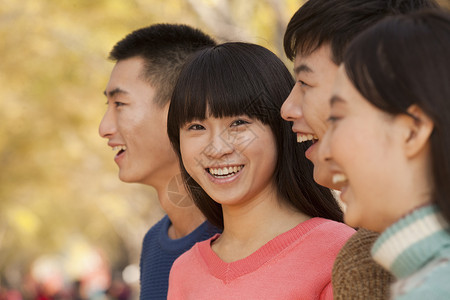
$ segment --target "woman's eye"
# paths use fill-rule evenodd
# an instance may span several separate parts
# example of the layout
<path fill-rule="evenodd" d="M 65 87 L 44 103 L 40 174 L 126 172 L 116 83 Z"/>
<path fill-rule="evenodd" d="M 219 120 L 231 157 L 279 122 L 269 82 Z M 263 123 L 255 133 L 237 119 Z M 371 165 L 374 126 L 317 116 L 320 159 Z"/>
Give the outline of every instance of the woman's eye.
<path fill-rule="evenodd" d="M 242 125 L 248 124 L 250 123 L 246 121 L 241 119 L 237 119 L 239 120 L 235 120 L 231 125 L 233 127 L 239 126 Z"/>
<path fill-rule="evenodd" d="M 126 104 L 122 103 L 124 102 L 115 101 L 114 104 L 116 107 L 120 107 Z"/>
<path fill-rule="evenodd" d="M 206 129 L 201 125 L 197 124 L 193 124 L 189 126 L 188 125 L 188 130 L 202 130 Z"/>
<path fill-rule="evenodd" d="M 330 115 L 327 120 L 327 122 L 332 123 L 334 123 L 341 119 L 341 118 L 336 116 Z"/>

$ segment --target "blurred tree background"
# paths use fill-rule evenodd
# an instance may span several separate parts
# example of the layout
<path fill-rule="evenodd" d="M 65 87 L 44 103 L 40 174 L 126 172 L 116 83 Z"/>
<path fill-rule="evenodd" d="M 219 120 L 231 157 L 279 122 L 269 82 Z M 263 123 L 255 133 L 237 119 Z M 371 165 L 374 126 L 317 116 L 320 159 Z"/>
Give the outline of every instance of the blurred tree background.
<path fill-rule="evenodd" d="M 253 42 L 269 48 L 281 57 L 291 70 L 291 63 L 285 59 L 282 49 L 282 39 L 287 22 L 303 1 L 299 0 L 30 0 L 0 0 L 0 176 L 0 288 L 20 289 L 26 296 L 40 280 L 52 282 L 49 289 L 56 289 L 68 282 L 87 278 L 100 269 L 106 269 L 110 276 L 124 278 L 134 288 L 133 299 L 137 297 L 137 274 L 141 243 L 146 230 L 162 216 L 155 193 L 150 187 L 121 183 L 117 177 L 117 167 L 113 160 L 114 153 L 98 135 L 98 125 L 106 108 L 103 92 L 113 65 L 106 58 L 113 45 L 131 31 L 155 23 L 185 23 L 199 28 L 216 37 L 218 41 L 236 40 Z M 104 287 L 110 284 L 112 278 L 98 276 Z M 449 0 L 439 0 L 449 8 Z"/>
<path fill-rule="evenodd" d="M 124 276 L 136 289 L 136 272 L 139 261 L 141 243 L 146 230 L 162 216 L 155 193 L 150 187 L 121 183 L 117 177 L 117 167 L 113 160 L 114 153 L 98 135 L 98 125 L 106 108 L 103 92 L 113 65 L 107 59 L 108 53 L 114 44 L 132 30 L 155 23 L 185 23 L 197 27 L 214 36 L 220 41 L 237 40 L 253 42 L 267 47 L 284 59 L 281 43 L 286 23 L 302 2 L 295 0 L 98 0 L 0 0 L 0 126 L 0 287 L 19 289 L 31 298 L 30 277 L 34 285 L 49 280 L 55 289 L 69 281 L 81 280 L 96 270 L 94 266 L 103 264 L 112 275 Z M 104 286 L 111 280 L 103 278 Z"/>

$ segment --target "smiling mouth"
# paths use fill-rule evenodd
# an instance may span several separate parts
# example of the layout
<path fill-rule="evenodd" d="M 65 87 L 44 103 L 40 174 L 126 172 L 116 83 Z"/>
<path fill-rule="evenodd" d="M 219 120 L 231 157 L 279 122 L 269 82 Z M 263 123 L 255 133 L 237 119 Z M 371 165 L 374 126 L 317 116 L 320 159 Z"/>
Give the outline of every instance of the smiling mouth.
<path fill-rule="evenodd" d="M 117 156 L 121 155 L 121 154 L 127 150 L 127 147 L 124 145 L 119 145 L 121 146 L 116 146 L 111 149 L 114 151 L 118 151 L 116 155 Z"/>
<path fill-rule="evenodd" d="M 342 173 L 337 173 L 332 176 L 332 182 L 336 187 L 336 189 L 342 191 L 344 187 L 348 185 L 348 179 L 346 175 Z"/>
<path fill-rule="evenodd" d="M 237 174 L 238 173 L 243 169 L 244 165 L 240 165 L 238 166 L 232 166 L 217 168 L 206 168 L 205 170 L 211 175 L 216 178 L 226 178 L 231 177 Z"/>
<path fill-rule="evenodd" d="M 318 136 L 314 134 L 304 134 L 298 133 L 297 136 L 297 142 L 300 143 L 311 141 L 312 141 L 313 144 L 318 141 Z"/>

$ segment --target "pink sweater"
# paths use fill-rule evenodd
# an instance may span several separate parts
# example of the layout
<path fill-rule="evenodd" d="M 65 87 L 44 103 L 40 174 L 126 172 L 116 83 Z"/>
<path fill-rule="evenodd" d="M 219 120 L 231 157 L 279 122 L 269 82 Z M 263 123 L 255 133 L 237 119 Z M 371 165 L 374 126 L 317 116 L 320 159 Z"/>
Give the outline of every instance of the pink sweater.
<path fill-rule="evenodd" d="M 298 225 L 294 228 L 276 237 L 246 258 L 230 263 L 223 262 L 211 248 L 211 242 L 219 236 L 217 235 L 203 242 L 199 242 L 177 259 L 173 265 L 170 273 L 168 299 L 298 299 L 333 299 L 331 283 L 331 273 L 334 261 L 340 249 L 355 231 L 344 224 L 320 218 L 313 218 Z"/>

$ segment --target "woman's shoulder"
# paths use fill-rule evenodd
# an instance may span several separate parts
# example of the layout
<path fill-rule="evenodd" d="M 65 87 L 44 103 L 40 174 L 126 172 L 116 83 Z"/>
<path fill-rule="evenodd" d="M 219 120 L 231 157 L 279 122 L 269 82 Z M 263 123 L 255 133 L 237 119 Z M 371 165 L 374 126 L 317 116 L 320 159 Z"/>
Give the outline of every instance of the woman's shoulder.
<path fill-rule="evenodd" d="M 315 222 L 315 226 L 314 231 L 316 231 L 316 234 L 325 235 L 333 234 L 336 237 L 341 237 L 346 240 L 352 236 L 356 231 L 355 229 L 343 223 L 323 218 L 317 217 L 310 220 Z"/>
<path fill-rule="evenodd" d="M 338 254 L 334 263 L 332 277 L 334 298 L 338 300 L 343 299 L 347 299 L 354 298 L 357 294 L 363 299 L 371 298 L 372 299 L 388 299 L 390 285 L 393 279 L 392 275 L 378 264 L 372 259 L 370 251 L 375 240 L 376 240 L 380 234 L 361 228 L 347 241 Z"/>
<path fill-rule="evenodd" d="M 303 222 L 297 226 L 297 240 L 294 246 L 295 247 L 303 248 L 312 247 L 316 253 L 331 253 L 335 256 L 342 247 L 355 232 L 355 230 L 345 224 L 327 219 L 316 217 Z"/>

